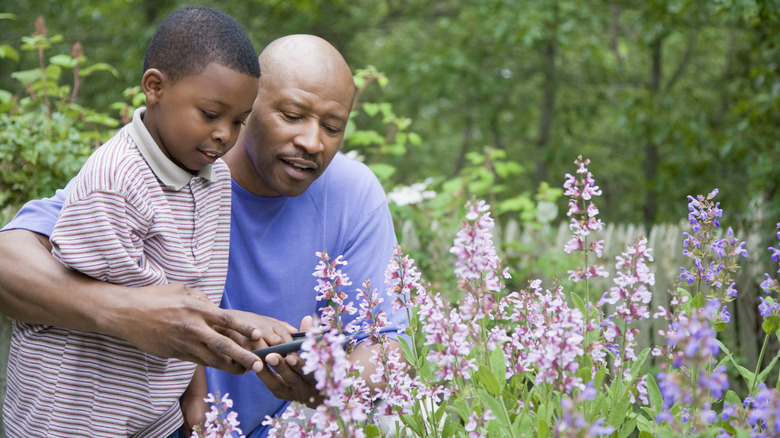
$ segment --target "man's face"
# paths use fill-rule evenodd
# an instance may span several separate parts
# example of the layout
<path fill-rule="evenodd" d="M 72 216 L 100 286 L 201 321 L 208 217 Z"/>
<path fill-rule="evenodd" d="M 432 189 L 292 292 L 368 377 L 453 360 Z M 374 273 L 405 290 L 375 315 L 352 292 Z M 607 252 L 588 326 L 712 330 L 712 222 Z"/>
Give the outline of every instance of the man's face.
<path fill-rule="evenodd" d="M 166 155 L 180 167 L 189 171 L 196 171 L 213 162 L 229 150 L 236 143 L 241 127 L 248 115 L 253 103 L 257 88 L 257 78 L 237 72 L 227 67 L 211 62 L 202 73 L 185 77 L 174 83 L 165 80 L 163 90 L 152 98 L 155 106 L 154 116 L 157 120 L 145 120 L 151 128 L 150 133 Z"/>
<path fill-rule="evenodd" d="M 244 175 L 235 175 L 240 183 L 253 193 L 263 196 L 299 196 L 323 173 L 337 152 L 343 139 L 354 95 L 354 87 L 351 75 L 347 78 L 333 75 L 327 77 L 299 70 L 269 78 L 261 77 L 260 90 L 243 135 L 244 149 L 252 171 L 251 180 Z"/>

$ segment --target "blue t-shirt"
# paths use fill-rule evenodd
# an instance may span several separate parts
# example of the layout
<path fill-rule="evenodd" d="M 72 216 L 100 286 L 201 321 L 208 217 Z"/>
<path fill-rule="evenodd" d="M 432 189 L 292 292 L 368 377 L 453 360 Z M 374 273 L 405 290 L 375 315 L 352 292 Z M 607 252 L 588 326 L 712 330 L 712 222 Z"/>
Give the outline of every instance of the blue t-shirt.
<path fill-rule="evenodd" d="M 326 170 L 303 194 L 297 197 L 262 197 L 251 194 L 233 182 L 230 251 L 227 279 L 221 307 L 253 312 L 285 321 L 297 327 L 303 317 L 314 314 L 324 303 L 316 303 L 316 278 L 312 275 L 319 260 L 314 253 L 325 250 L 333 258 L 341 254 L 348 263 L 340 267 L 351 279 L 353 285 L 341 289 L 354 299 L 357 290 L 368 277 L 373 288 L 378 289 L 385 300 L 382 306 L 394 331 L 407 325 L 405 311 L 393 316 L 390 297 L 385 294 L 384 271 L 392 256 L 392 247 L 396 241 L 393 225 L 383 189 L 373 173 L 366 166 L 338 153 Z M 254 373 L 234 375 L 207 367 L 206 372 L 210 393 L 230 394 L 241 428 L 248 438 L 265 437 L 268 431 L 261 424 L 266 416 L 280 414 L 289 403 L 273 396 Z M 66 194 L 62 189 L 52 198 L 29 202 L 4 229 L 21 228 L 49 235 Z"/>

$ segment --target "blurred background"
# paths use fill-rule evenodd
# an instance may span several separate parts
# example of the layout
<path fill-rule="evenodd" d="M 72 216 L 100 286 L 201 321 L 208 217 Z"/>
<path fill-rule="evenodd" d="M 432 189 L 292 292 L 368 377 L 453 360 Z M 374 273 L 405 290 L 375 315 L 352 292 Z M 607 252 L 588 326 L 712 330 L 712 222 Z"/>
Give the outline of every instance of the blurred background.
<path fill-rule="evenodd" d="M 498 221 L 497 238 L 504 260 L 518 271 L 516 286 L 533 276 L 566 277 L 561 250 L 568 224 L 566 201 L 561 191 L 565 173 L 574 173 L 577 155 L 590 159 L 589 168 L 604 193 L 597 203 L 616 254 L 635 233 L 655 235 L 658 257 L 665 255 L 669 288 L 679 272 L 679 251 L 688 211 L 688 195 L 707 194 L 717 187 L 724 216 L 721 222 L 738 230 L 738 236 L 750 241 L 751 258 L 740 281 L 745 289 L 755 288 L 763 268 L 773 269 L 765 248 L 777 245 L 775 224 L 780 221 L 780 0 L 483 0 L 468 2 L 457 0 L 246 0 L 198 2 L 229 13 L 245 26 L 258 51 L 278 36 L 305 32 L 326 38 L 343 53 L 356 76 L 359 92 L 343 151 L 371 165 L 388 192 L 400 239 L 436 285 L 446 286 L 452 266 L 447 251 L 467 198 L 487 199 Z M 194 3 L 169 0 L 41 1 L 17 0 L 0 3 L 0 218 L 4 224 L 27 199 L 48 196 L 74 176 L 84 159 L 126 120 L 128 109 L 140 104 L 138 90 L 145 47 L 159 22 L 174 9 Z M 744 294 L 743 328 L 732 334 L 748 359 L 754 349 L 756 293 Z"/>

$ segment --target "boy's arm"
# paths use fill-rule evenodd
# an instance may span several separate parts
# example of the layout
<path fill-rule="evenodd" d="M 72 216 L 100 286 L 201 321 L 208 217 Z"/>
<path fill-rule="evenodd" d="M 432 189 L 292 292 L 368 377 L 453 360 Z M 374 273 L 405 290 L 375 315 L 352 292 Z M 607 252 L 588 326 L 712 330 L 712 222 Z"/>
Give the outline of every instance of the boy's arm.
<path fill-rule="evenodd" d="M 177 284 L 172 284 L 139 288 L 128 288 L 98 281 L 66 268 L 51 256 L 49 240 L 42 235 L 24 230 L 0 231 L 0 309 L 11 318 L 30 323 L 39 323 L 107 334 L 126 340 L 143 351 L 164 357 L 173 357 L 224 370 L 233 373 L 243 373 L 246 369 L 261 370 L 263 365 L 256 356 L 231 339 L 231 334 L 259 340 L 260 334 L 253 323 L 240 312 L 222 309 L 210 302 L 202 292 Z"/>
<path fill-rule="evenodd" d="M 208 391 L 205 370 L 200 364 L 196 369 L 190 384 L 181 397 L 181 407 L 184 419 L 182 430 L 187 438 L 192 435 L 193 429 L 196 425 L 204 426 L 206 415 L 210 408 L 208 403 L 203 400 L 208 396 Z"/>

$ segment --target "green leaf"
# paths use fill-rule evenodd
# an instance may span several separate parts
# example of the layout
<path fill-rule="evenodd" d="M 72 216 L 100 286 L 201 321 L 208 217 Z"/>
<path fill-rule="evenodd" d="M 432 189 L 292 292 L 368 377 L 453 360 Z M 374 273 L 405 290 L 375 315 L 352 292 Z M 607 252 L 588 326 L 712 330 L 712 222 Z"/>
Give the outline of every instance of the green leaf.
<path fill-rule="evenodd" d="M 8 58 L 18 62 L 19 59 L 19 55 L 17 51 L 12 47 L 8 45 L 0 45 L 0 58 Z"/>
<path fill-rule="evenodd" d="M 417 356 L 413 353 L 407 340 L 405 337 L 399 336 L 398 339 L 401 349 L 405 359 L 411 363 Z M 413 363 L 412 364 L 416 369 L 418 364 Z"/>
<path fill-rule="evenodd" d="M 408 132 L 408 139 L 409 143 L 415 146 L 420 146 L 422 143 L 422 139 L 420 135 L 416 133 L 412 132 Z"/>
<path fill-rule="evenodd" d="M 508 422 L 504 407 L 503 406 L 500 401 L 495 398 L 485 391 L 480 389 L 478 392 L 480 400 L 485 407 L 491 410 L 494 417 L 496 417 L 496 422 L 501 425 L 503 430 L 508 430 L 511 426 Z"/>
<path fill-rule="evenodd" d="M 637 357 L 637 358 L 633 365 L 632 365 L 630 373 L 631 373 L 632 382 L 636 381 L 639 375 L 640 369 L 643 366 L 651 351 L 651 347 L 646 347 Z"/>
<path fill-rule="evenodd" d="M 465 401 L 461 400 L 454 400 L 450 399 L 450 406 L 453 412 L 461 418 L 464 422 L 468 422 L 469 417 L 470 417 L 472 412 L 471 408 L 467 405 Z"/>
<path fill-rule="evenodd" d="M 652 437 L 653 426 L 654 428 L 653 421 L 640 414 L 636 416 L 637 426 L 640 432 L 640 437 L 643 432 L 650 433 Z"/>
<path fill-rule="evenodd" d="M 367 424 L 364 429 L 365 435 L 368 438 L 374 438 L 379 437 L 381 436 L 381 432 L 378 426 L 371 424 Z"/>
<path fill-rule="evenodd" d="M 734 359 L 732 354 L 729 352 L 727 355 L 728 359 L 746 381 L 749 387 L 752 386 L 752 383 L 755 378 L 755 374 L 743 366 L 739 365 Z M 725 347 L 720 340 L 716 340 L 721 347 L 721 348 L 725 350 Z"/>
<path fill-rule="evenodd" d="M 62 66 L 62 67 L 73 68 L 77 65 L 77 60 L 71 56 L 66 54 L 60 54 L 52 56 L 49 60 L 51 64 Z"/>
<path fill-rule="evenodd" d="M 676 290 L 680 298 L 680 307 L 686 314 L 690 314 L 691 306 L 691 294 L 685 289 L 681 288 L 677 288 Z M 687 301 L 682 298 L 687 298 Z"/>
<path fill-rule="evenodd" d="M 27 70 L 15 72 L 11 72 L 11 77 L 18 80 L 21 84 L 25 86 L 32 82 L 37 81 L 41 79 L 41 73 L 40 69 L 30 69 L 32 70 Z"/>
<path fill-rule="evenodd" d="M 0 90 L 0 104 L 4 104 L 9 102 L 13 99 L 13 94 L 5 90 Z"/>
<path fill-rule="evenodd" d="M 620 397 L 615 405 L 615 407 L 609 414 L 607 419 L 607 423 L 616 427 L 616 429 L 620 427 L 626 420 L 629 410 L 632 406 L 629 400 L 628 390 L 624 391 L 626 392 L 620 391 L 622 392 L 616 396 Z M 613 398 L 615 395 L 613 393 Z"/>
<path fill-rule="evenodd" d="M 424 429 L 421 423 L 418 418 L 416 418 L 412 415 L 407 414 L 400 416 L 402 423 L 412 430 L 417 436 L 424 436 Z"/>
<path fill-rule="evenodd" d="M 492 374 L 497 381 L 499 386 L 499 393 L 503 390 L 506 385 L 506 363 L 504 354 L 502 348 L 497 348 L 490 353 L 490 366 Z"/>
<path fill-rule="evenodd" d="M 379 104 L 368 102 L 363 104 L 362 108 L 363 110 L 368 116 L 373 117 L 379 113 L 380 109 L 380 108 Z"/>
<path fill-rule="evenodd" d="M 663 399 L 654 377 L 652 375 L 648 375 L 646 381 L 646 386 L 651 407 L 653 412 L 661 412 L 663 409 Z"/>
<path fill-rule="evenodd" d="M 713 329 L 717 332 L 721 332 L 723 331 L 728 327 L 728 323 L 724 321 L 716 321 L 712 323 L 712 325 Z"/>
<path fill-rule="evenodd" d="M 436 410 L 434 414 L 434 416 L 435 424 L 439 424 L 443 416 L 445 415 L 447 406 L 448 406 L 448 402 L 446 400 L 441 402 L 441 404 Z"/>
<path fill-rule="evenodd" d="M 374 173 L 380 181 L 385 181 L 395 174 L 397 170 L 393 165 L 382 163 L 375 163 L 367 165 Z"/>
<path fill-rule="evenodd" d="M 115 77 L 119 76 L 118 70 L 109 64 L 105 63 L 97 63 L 92 65 L 85 68 L 81 69 L 80 76 L 84 77 L 88 76 L 94 72 L 99 71 L 105 71 L 111 73 Z"/>
<path fill-rule="evenodd" d="M 579 295 L 575 293 L 571 293 L 570 295 L 572 302 L 572 303 L 575 307 L 581 311 L 582 315 L 586 315 L 586 305 L 584 300 Z"/>
<path fill-rule="evenodd" d="M 692 311 L 695 309 L 701 309 L 705 304 L 705 300 L 703 295 L 700 292 L 691 300 L 690 309 Z"/>
<path fill-rule="evenodd" d="M 626 438 L 630 435 L 636 430 L 638 421 L 635 415 L 634 418 L 632 418 L 621 425 L 616 426 L 616 431 L 619 431 L 618 438 Z M 645 418 L 640 415 L 639 417 Z"/>
<path fill-rule="evenodd" d="M 763 331 L 768 335 L 770 335 L 776 332 L 780 329 L 780 315 L 773 314 L 763 319 L 762 327 Z"/>
<path fill-rule="evenodd" d="M 475 374 L 478 382 L 482 383 L 482 384 L 489 393 L 493 395 L 501 395 L 501 388 L 499 385 L 498 381 L 491 371 L 491 370 L 484 366 L 480 366 Z"/>
<path fill-rule="evenodd" d="M 780 358 L 780 350 L 772 360 L 766 367 L 765 369 L 760 372 L 757 378 L 757 382 L 765 382 L 769 372 L 773 369 Z"/>
<path fill-rule="evenodd" d="M 742 401 L 739 396 L 735 391 L 731 390 L 727 390 L 726 394 L 724 398 L 724 401 L 735 405 L 741 405 Z"/>

